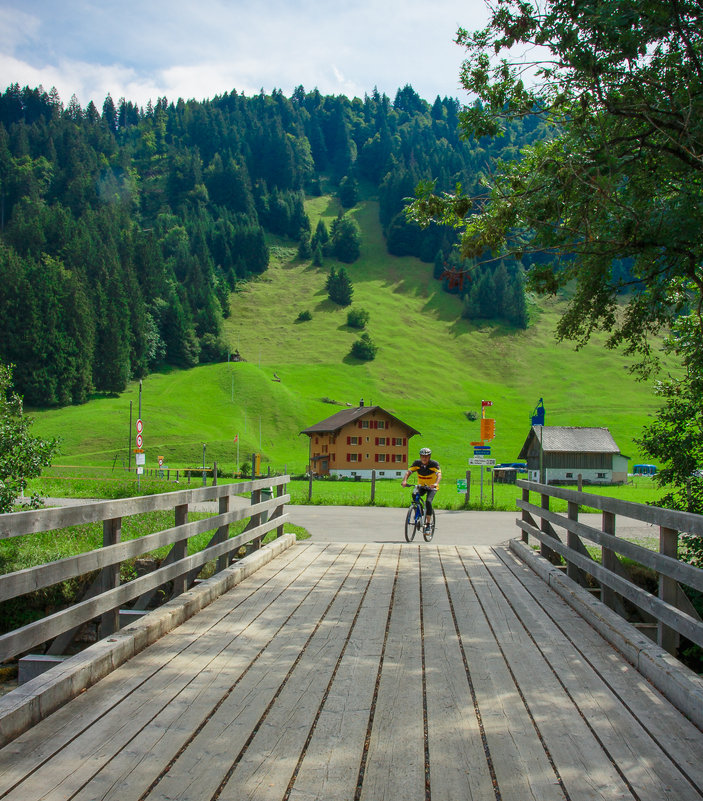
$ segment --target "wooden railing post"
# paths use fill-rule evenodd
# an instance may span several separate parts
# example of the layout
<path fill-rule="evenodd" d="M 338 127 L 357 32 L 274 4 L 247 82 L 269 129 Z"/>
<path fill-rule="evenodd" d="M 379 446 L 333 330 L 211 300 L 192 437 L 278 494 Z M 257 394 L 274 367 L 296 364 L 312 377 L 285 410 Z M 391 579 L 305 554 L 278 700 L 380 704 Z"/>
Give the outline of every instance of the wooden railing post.
<path fill-rule="evenodd" d="M 611 572 L 616 573 L 618 558 L 614 551 L 610 548 L 602 547 L 602 566 Z M 607 511 L 602 511 L 602 528 L 603 532 L 614 536 L 616 532 L 616 523 L 615 514 Z M 601 600 L 609 607 L 614 609 L 616 606 L 616 599 L 615 592 L 609 587 L 602 585 L 601 590 Z"/>
<path fill-rule="evenodd" d="M 121 518 L 103 520 L 103 547 L 119 543 L 121 538 Z M 120 586 L 120 562 L 103 568 L 101 574 L 101 592 L 106 592 Z M 101 619 L 101 636 L 105 637 L 119 630 L 119 606 L 102 614 Z"/>
<path fill-rule="evenodd" d="M 218 511 L 219 514 L 223 514 L 229 511 L 230 507 L 230 495 L 224 495 L 219 498 Z M 229 535 L 229 523 L 218 528 L 216 542 L 219 543 L 226 541 Z M 228 567 L 230 559 L 230 554 L 224 554 L 218 558 L 216 569 L 218 572 Z"/>
<path fill-rule="evenodd" d="M 567 560 L 567 576 L 575 581 L 580 581 L 580 573 L 579 569 L 571 560 Z M 577 534 L 569 530 L 567 533 L 567 546 L 577 552 L 580 541 Z M 579 504 L 568 500 L 568 518 L 574 521 L 578 521 L 579 508 Z"/>
<path fill-rule="evenodd" d="M 540 542 L 540 554 L 554 564 L 559 557 L 558 554 L 547 546 L 544 542 Z M 549 521 L 546 517 L 542 517 L 541 520 L 540 530 L 548 535 L 552 534 Z M 546 493 L 541 493 L 541 508 L 549 512 L 550 496 Z"/>
<path fill-rule="evenodd" d="M 375 499 L 376 479 L 376 470 L 372 468 L 371 475 L 371 492 L 370 503 L 373 504 Z"/>
<path fill-rule="evenodd" d="M 522 499 L 524 503 L 529 503 L 530 499 L 530 491 L 526 488 L 522 488 Z M 521 517 L 522 521 L 528 523 L 532 523 L 532 519 L 530 514 L 524 509 L 521 513 Z M 521 538 L 524 543 L 529 544 L 529 536 L 526 530 L 522 530 Z"/>
<path fill-rule="evenodd" d="M 674 558 L 678 558 L 678 531 L 660 525 L 660 554 Z M 668 652 L 675 655 L 679 645 L 679 636 L 677 632 L 659 621 L 658 626 L 658 644 Z M 675 579 L 659 574 L 659 599 L 675 606 L 677 605 L 678 585 Z"/>
<path fill-rule="evenodd" d="M 465 505 L 469 506 L 470 502 L 471 480 L 471 473 L 468 469 L 466 472 L 466 482 Z"/>
<path fill-rule="evenodd" d="M 280 497 L 285 494 L 286 485 L 280 483 L 277 488 L 277 497 L 281 498 Z M 276 530 L 276 534 L 277 538 L 283 536 L 284 531 L 284 527 L 281 523 Z M 281 514 L 283 510 L 279 507 L 276 513 L 277 517 Z"/>
<path fill-rule="evenodd" d="M 261 489 L 251 491 L 251 506 L 261 502 Z M 251 515 L 249 527 L 253 528 L 261 524 L 261 514 L 259 513 Z M 259 549 L 261 546 L 262 537 L 259 536 L 253 540 L 252 549 L 255 550 Z"/>
<path fill-rule="evenodd" d="M 174 543 L 172 550 L 173 552 L 173 560 L 178 561 L 187 557 L 187 546 L 188 540 L 185 538 Z M 188 522 L 188 504 L 175 506 L 175 526 L 182 526 Z M 187 575 L 183 575 L 175 578 L 173 584 L 173 597 L 186 591 L 187 587 Z"/>

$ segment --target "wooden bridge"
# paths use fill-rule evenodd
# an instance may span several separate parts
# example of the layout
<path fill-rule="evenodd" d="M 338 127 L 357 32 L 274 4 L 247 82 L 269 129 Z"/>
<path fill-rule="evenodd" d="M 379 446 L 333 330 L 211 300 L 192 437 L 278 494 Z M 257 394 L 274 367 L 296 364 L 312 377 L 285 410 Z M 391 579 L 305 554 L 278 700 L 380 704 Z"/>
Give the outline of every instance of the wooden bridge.
<path fill-rule="evenodd" d="M 181 799 L 185 801 L 351 799 L 525 801 L 613 799 L 648 801 L 703 799 L 703 733 L 539 576 L 507 547 L 452 547 L 439 544 L 354 544 L 296 543 L 285 534 L 275 557 L 209 604 L 0 749 L 0 799 L 13 801 Z M 692 693 L 690 704 L 700 704 L 701 694 Z M 12 692 L 21 705 L 23 686 Z"/>

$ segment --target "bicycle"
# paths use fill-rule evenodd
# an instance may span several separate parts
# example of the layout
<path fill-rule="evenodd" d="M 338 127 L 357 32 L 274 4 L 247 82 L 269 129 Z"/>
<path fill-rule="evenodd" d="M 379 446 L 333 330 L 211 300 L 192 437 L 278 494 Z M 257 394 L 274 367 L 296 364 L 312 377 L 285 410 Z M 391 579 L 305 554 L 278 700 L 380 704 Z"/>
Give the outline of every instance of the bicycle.
<path fill-rule="evenodd" d="M 435 526 L 435 516 L 434 509 L 432 510 L 430 528 L 429 532 L 425 532 L 425 506 L 424 497 L 413 491 L 412 496 L 412 500 L 407 512 L 405 523 L 405 538 L 407 542 L 412 542 L 418 529 L 422 530 L 424 540 L 429 543 L 434 536 Z M 409 484 L 413 488 L 418 485 Z"/>

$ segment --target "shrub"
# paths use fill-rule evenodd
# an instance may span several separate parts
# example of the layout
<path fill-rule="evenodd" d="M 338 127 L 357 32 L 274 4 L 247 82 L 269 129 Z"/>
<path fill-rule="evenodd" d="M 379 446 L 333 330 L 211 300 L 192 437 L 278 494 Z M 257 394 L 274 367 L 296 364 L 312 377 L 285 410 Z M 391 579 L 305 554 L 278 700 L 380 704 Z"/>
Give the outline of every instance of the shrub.
<path fill-rule="evenodd" d="M 304 310 L 299 313 L 296 319 L 296 322 L 304 322 L 312 320 L 312 313 L 308 310 Z"/>
<path fill-rule="evenodd" d="M 353 343 L 350 352 L 351 355 L 360 360 L 369 361 L 374 359 L 377 352 L 378 348 L 372 341 L 368 333 L 365 333 L 361 335 L 360 339 Z"/>
<path fill-rule="evenodd" d="M 349 310 L 347 317 L 347 325 L 353 328 L 359 329 L 363 329 L 369 321 L 369 312 L 360 308 Z"/>

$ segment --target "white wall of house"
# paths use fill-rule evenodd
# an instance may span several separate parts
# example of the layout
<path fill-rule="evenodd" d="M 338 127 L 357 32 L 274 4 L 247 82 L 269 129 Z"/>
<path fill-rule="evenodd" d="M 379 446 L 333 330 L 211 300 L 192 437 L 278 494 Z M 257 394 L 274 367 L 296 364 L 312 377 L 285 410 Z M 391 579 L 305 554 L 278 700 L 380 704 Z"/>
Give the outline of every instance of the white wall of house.
<path fill-rule="evenodd" d="M 580 473 L 584 483 L 597 484 L 609 484 L 613 483 L 613 470 L 605 468 L 599 469 L 563 469 L 549 468 L 545 470 L 546 475 L 545 478 L 546 483 L 568 481 L 576 481 Z"/>
<path fill-rule="evenodd" d="M 331 469 L 329 474 L 341 477 L 354 478 L 360 475 L 362 480 L 371 480 L 372 476 L 372 470 L 364 469 L 352 470 L 354 469 L 347 469 L 341 470 Z M 376 479 L 393 479 L 402 478 L 405 473 L 405 469 L 388 468 L 380 469 L 376 467 Z"/>

